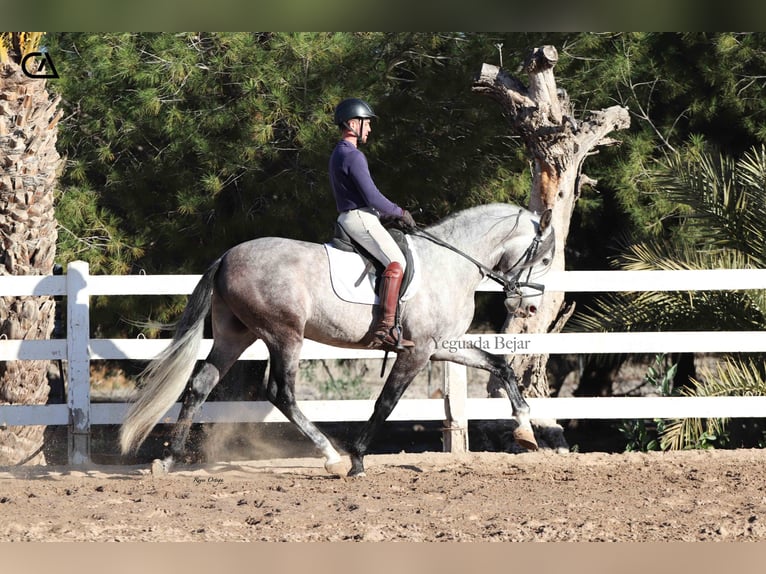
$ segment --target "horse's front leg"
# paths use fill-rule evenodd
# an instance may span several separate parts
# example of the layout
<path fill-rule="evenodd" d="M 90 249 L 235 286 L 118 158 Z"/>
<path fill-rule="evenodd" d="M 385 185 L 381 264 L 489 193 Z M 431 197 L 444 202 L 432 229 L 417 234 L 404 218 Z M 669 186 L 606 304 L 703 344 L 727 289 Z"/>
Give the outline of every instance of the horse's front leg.
<path fill-rule="evenodd" d="M 469 348 L 456 350 L 438 349 L 430 358 L 434 361 L 449 361 L 469 367 L 485 370 L 496 376 L 502 382 L 511 403 L 513 417 L 517 424 L 513 433 L 514 439 L 519 446 L 529 450 L 537 450 L 538 446 L 531 426 L 530 409 L 519 390 L 516 376 L 509 364 L 499 355 L 494 355 L 478 348 Z"/>
<path fill-rule="evenodd" d="M 268 399 L 282 412 L 289 421 L 296 425 L 303 435 L 310 439 L 325 458 L 325 469 L 332 474 L 343 474 L 348 470 L 348 466 L 330 441 L 311 420 L 307 418 L 298 406 L 295 394 L 295 380 L 297 376 L 302 342 L 302 337 L 298 334 L 292 334 L 286 333 L 280 338 L 266 344 L 269 349 L 271 362 L 267 392 Z"/>

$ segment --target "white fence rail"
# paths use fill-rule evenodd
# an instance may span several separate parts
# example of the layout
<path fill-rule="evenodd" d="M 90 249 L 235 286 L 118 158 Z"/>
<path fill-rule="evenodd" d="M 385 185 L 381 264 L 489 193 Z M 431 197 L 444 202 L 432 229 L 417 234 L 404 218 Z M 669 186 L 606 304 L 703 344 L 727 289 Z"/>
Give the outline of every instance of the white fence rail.
<path fill-rule="evenodd" d="M 0 361 L 21 360 L 60 360 L 68 362 L 67 404 L 29 406 L 0 404 L 0 425 L 69 425 L 69 463 L 80 464 L 90 461 L 90 425 L 121 423 L 127 408 L 126 403 L 90 403 L 90 360 L 128 359 L 149 360 L 164 348 L 170 341 L 143 339 L 91 339 L 89 305 L 91 296 L 190 294 L 200 275 L 177 275 L 91 276 L 86 262 L 72 262 L 63 276 L 0 277 L 0 296 L 66 296 L 67 305 L 67 339 L 45 340 L 0 340 Z M 766 352 L 766 332 L 694 332 L 570 333 L 522 335 L 468 335 L 464 341 L 497 354 L 564 354 L 702 352 Z M 618 398 L 553 398 L 528 400 L 534 418 L 569 419 L 646 419 L 657 418 L 766 417 L 766 397 L 622 397 Z M 572 292 L 740 290 L 766 289 L 766 270 L 709 270 L 705 271 L 584 271 L 550 272 L 545 278 L 546 290 Z M 467 420 L 511 418 L 511 409 L 508 400 L 467 398 L 465 368 L 448 363 L 445 372 L 445 399 L 402 399 L 389 420 L 445 420 L 445 449 L 455 451 L 467 449 Z M 212 402 L 204 404 L 197 422 L 273 422 L 286 420 L 272 405 L 262 402 Z M 373 400 L 317 401 L 299 402 L 306 415 L 314 421 L 364 421 L 372 414 Z M 340 359 L 383 358 L 380 351 L 340 349 L 306 340 L 301 359 Z M 259 341 L 242 354 L 244 360 L 267 359 L 266 347 Z M 213 341 L 204 340 L 198 357 L 204 359 Z M 174 421 L 179 408 L 177 404 L 162 420 Z M 499 290 L 493 283 L 480 285 L 479 291 Z"/>

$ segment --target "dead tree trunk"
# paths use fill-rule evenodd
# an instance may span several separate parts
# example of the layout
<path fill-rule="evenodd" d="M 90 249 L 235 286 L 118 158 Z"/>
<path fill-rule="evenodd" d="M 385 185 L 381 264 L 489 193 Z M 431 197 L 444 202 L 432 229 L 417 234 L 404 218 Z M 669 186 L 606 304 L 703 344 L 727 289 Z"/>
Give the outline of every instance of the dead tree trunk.
<path fill-rule="evenodd" d="M 529 86 L 494 65 L 484 64 L 473 84 L 473 91 L 496 100 L 501 106 L 513 132 L 521 136 L 532 161 L 532 184 L 528 208 L 539 213 L 550 208 L 553 213 L 552 223 L 556 236 L 556 250 L 551 270 L 565 270 L 565 246 L 569 231 L 571 217 L 583 185 L 595 185 L 596 181 L 581 173 L 586 157 L 597 152 L 597 147 L 620 143 L 607 135 L 611 132 L 629 127 L 630 120 L 627 108 L 616 106 L 589 113 L 585 119 L 574 119 L 573 108 L 565 91 L 557 89 L 553 71 L 558 59 L 557 50 L 552 45 L 533 49 L 521 68 L 528 76 Z M 514 334 L 556 332 L 561 330 L 574 310 L 574 303 L 566 304 L 563 292 L 546 291 L 536 316 L 524 319 L 506 319 L 505 332 Z M 547 355 L 517 355 L 510 358 L 512 365 L 528 395 L 538 397 L 551 396 L 546 371 Z M 541 446 L 568 449 L 560 427 L 553 421 L 535 421 Z M 500 392 L 495 380 L 490 379 L 488 390 L 491 397 Z"/>

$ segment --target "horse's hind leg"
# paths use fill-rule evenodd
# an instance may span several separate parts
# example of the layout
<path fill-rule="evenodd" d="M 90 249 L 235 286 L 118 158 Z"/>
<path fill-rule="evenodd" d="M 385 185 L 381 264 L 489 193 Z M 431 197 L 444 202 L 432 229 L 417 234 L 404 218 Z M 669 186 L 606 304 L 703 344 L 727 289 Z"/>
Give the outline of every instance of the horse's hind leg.
<path fill-rule="evenodd" d="M 214 345 L 204 362 L 198 364 L 184 391 L 181 399 L 182 405 L 179 417 L 173 429 L 169 451 L 161 463 L 162 470 L 168 471 L 174 463 L 183 457 L 188 436 L 195 416 L 210 393 L 243 352 L 257 339 L 228 309 L 214 294 L 213 315 L 213 325 Z"/>
<path fill-rule="evenodd" d="M 179 460 L 184 456 L 186 443 L 193 421 L 194 417 L 212 390 L 220 380 L 227 368 L 224 363 L 218 362 L 212 352 L 204 362 L 198 365 L 183 394 L 181 410 L 179 417 L 173 428 L 169 451 L 163 461 L 164 470 L 170 470 L 173 463 Z"/>
<path fill-rule="evenodd" d="M 186 442 L 195 416 L 212 390 L 238 357 L 240 353 L 233 357 L 229 354 L 223 356 L 214 348 L 204 362 L 197 367 L 182 396 L 182 405 L 178 420 L 173 428 L 169 451 L 167 453 L 161 464 L 164 471 L 169 471 L 173 464 L 184 456 Z M 154 470 L 158 469 L 155 465 Z"/>
<path fill-rule="evenodd" d="M 268 389 L 268 398 L 306 437 L 310 439 L 325 458 L 325 469 L 332 474 L 341 474 L 346 472 L 340 455 L 325 435 L 298 408 L 294 391 L 302 343 L 302 337 L 296 336 L 292 340 L 271 343 L 267 342 L 271 358 Z"/>

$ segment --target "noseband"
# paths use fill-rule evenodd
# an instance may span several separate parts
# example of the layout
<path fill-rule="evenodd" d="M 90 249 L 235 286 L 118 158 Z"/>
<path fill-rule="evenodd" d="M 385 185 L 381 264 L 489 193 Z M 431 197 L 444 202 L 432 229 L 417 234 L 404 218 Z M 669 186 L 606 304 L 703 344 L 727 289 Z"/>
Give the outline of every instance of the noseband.
<path fill-rule="evenodd" d="M 545 288 L 543 284 L 530 282 L 533 265 L 529 264 L 536 259 L 538 251 L 542 243 L 541 235 L 537 234 L 520 258 L 510 267 L 509 272 L 517 269 L 510 281 L 506 279 L 502 284 L 506 298 L 515 295 L 521 298 L 530 297 L 540 297 L 544 292 Z M 521 292 L 521 288 L 526 288 L 538 291 L 538 293 L 531 295 L 525 295 Z M 520 281 L 522 275 L 525 269 L 527 270 L 525 281 Z"/>

